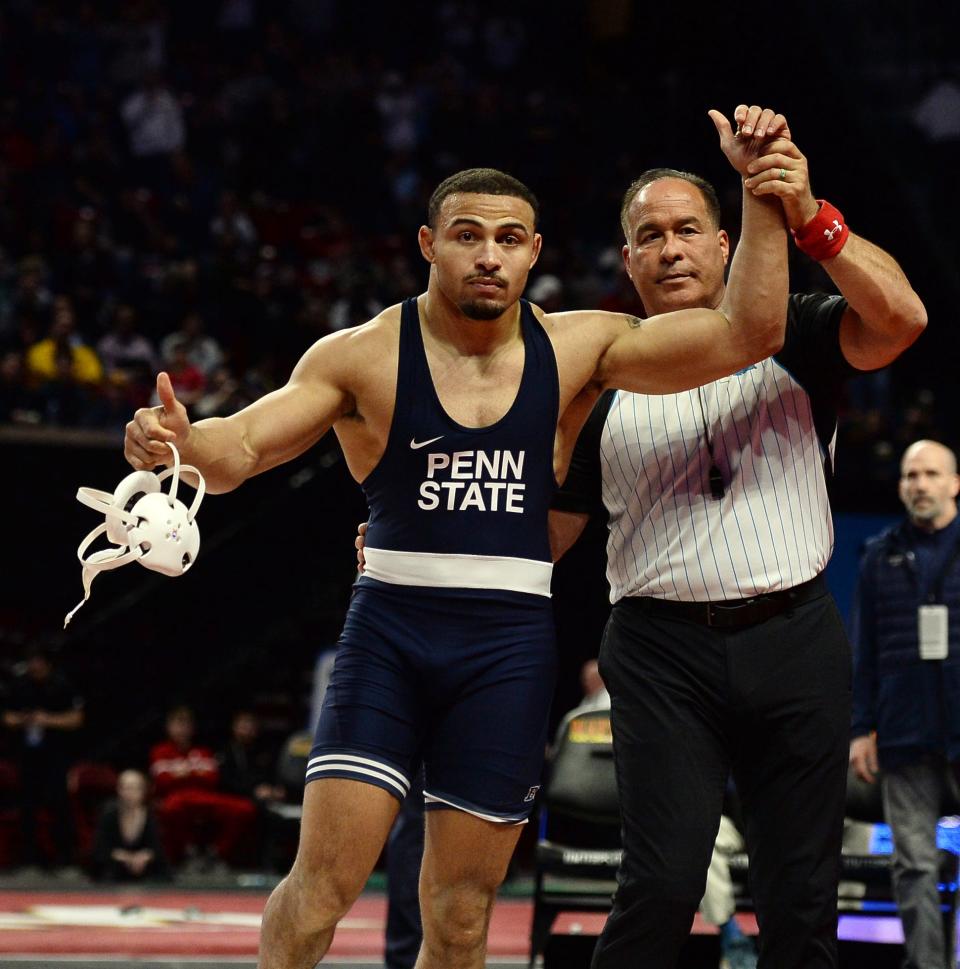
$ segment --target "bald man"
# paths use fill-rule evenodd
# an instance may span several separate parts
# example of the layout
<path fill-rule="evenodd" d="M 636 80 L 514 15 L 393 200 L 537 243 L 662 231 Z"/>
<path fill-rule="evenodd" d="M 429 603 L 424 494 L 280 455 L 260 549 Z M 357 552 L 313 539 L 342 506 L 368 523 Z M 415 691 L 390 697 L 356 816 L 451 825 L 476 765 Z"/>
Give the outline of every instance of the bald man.
<path fill-rule="evenodd" d="M 860 567 L 853 634 L 855 652 L 853 724 L 850 761 L 858 776 L 871 784 L 880 779 L 885 811 L 894 839 L 893 874 L 895 894 L 904 930 L 907 969 L 941 969 L 947 963 L 937 887 L 936 829 L 948 767 L 956 774 L 960 765 L 960 521 L 957 516 L 957 497 L 960 485 L 955 454 L 934 441 L 918 441 L 905 450 L 898 491 L 908 516 L 868 542 Z"/>

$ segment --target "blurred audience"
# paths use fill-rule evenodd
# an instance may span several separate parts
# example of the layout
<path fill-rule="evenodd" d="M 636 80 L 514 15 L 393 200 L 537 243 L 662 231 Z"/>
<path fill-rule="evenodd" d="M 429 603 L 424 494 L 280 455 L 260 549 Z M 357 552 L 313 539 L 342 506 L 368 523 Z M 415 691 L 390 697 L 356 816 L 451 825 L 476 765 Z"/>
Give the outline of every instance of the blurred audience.
<path fill-rule="evenodd" d="M 52 320 L 48 336 L 30 347 L 25 358 L 28 380 L 37 393 L 43 412 L 51 422 L 66 425 L 78 425 L 89 423 L 93 411 L 94 391 L 103 378 L 103 368 L 96 353 L 76 331 L 74 310 L 70 298 L 62 295 L 54 298 Z"/>
<path fill-rule="evenodd" d="M 169 711 L 166 718 L 166 739 L 156 744 L 150 751 L 150 770 L 156 794 L 164 846 L 171 862 L 176 865 L 188 858 L 201 866 L 233 862 L 238 858 L 243 841 L 251 833 L 257 809 L 248 798 L 219 791 L 219 768 L 212 750 L 195 742 L 195 723 L 193 713 L 188 707 L 178 706 Z"/>
<path fill-rule="evenodd" d="M 45 867 L 63 867 L 74 863 L 74 831 L 67 786 L 67 774 L 76 752 L 71 738 L 84 724 L 84 700 L 58 667 L 53 652 L 40 645 L 34 645 L 28 651 L 25 662 L 16 671 L 3 702 L 3 724 L 16 734 L 16 755 L 20 780 L 22 839 L 22 861 L 27 865 Z M 38 813 L 45 808 L 50 812 L 53 855 L 47 853 L 38 836 Z"/>
<path fill-rule="evenodd" d="M 268 868 L 272 865 L 281 832 L 276 830 L 276 817 L 268 808 L 285 800 L 287 792 L 276 780 L 277 749 L 262 739 L 259 718 L 251 710 L 239 710 L 232 716 L 230 738 L 218 754 L 221 791 L 248 799 L 256 809 L 256 836 L 241 860 Z"/>
<path fill-rule="evenodd" d="M 433 185 L 454 170 L 478 163 L 477 144 L 496 146 L 491 161 L 532 180 L 544 203 L 545 250 L 528 294 L 548 310 L 589 306 L 635 313 L 637 301 L 622 268 L 616 212 L 620 193 L 664 131 L 661 105 L 676 103 L 670 63 L 652 62 L 646 124 L 625 130 L 618 120 L 636 111 L 632 93 L 619 75 L 616 52 L 640 26 L 627 7 L 601 31 L 592 5 L 547 24 L 533 8 L 488 16 L 475 0 L 439 3 L 413 22 L 390 15 L 360 24 L 340 5 L 302 3 L 187 6 L 45 5 L 26 0 L 3 12 L 7 55 L 0 64 L 4 95 L 0 113 L 0 349 L 22 355 L 4 359 L 0 421 L 116 427 L 123 409 L 142 402 L 139 367 L 156 368 L 149 348 L 160 347 L 161 366 L 175 366 L 199 416 L 226 413 L 280 383 L 309 343 L 329 332 L 359 324 L 416 287 L 424 276 L 411 234 Z M 909 400 L 918 401 L 926 421 L 944 426 L 950 402 L 937 367 L 909 366 L 852 388 L 848 415 L 841 425 L 837 485 L 854 497 L 862 483 L 858 461 L 845 461 L 846 438 L 880 443 L 865 465 L 895 478 L 897 415 Z M 570 81 L 547 80 L 542 51 L 574 44 L 585 70 Z M 671 154 L 696 159 L 709 132 L 691 118 L 671 131 Z M 914 66 L 915 92 L 902 85 L 902 125 L 926 92 L 953 91 Z M 412 36 L 432 39 L 414 63 L 399 53 Z M 75 321 L 66 334 L 56 294 L 69 294 Z M 615 151 L 594 150 L 613 130 L 620 132 Z M 174 360 L 178 344 L 205 380 Z M 795 259 L 794 272 L 808 275 L 817 269 Z M 927 189 L 923 180 L 908 185 L 916 197 Z M 850 62 L 843 69 L 866 72 L 870 65 Z M 942 266 L 952 265 L 948 254 L 937 240 Z M 918 196 L 909 209 L 924 211 Z M 723 204 L 736 208 L 735 192 Z"/>
<path fill-rule="evenodd" d="M 158 359 L 156 351 L 150 340 L 137 329 L 137 310 L 129 304 L 121 303 L 114 308 L 110 328 L 97 343 L 96 350 L 104 368 L 106 381 L 119 391 L 131 409 L 144 405 L 149 399 L 158 367 Z"/>
<path fill-rule="evenodd" d="M 117 785 L 117 798 L 104 805 L 99 818 L 94 840 L 92 869 L 94 877 L 101 881 L 117 882 L 146 880 L 168 880 L 171 876 L 160 837 L 156 815 L 148 800 L 149 786 L 146 776 L 138 770 L 128 769 L 119 774 Z"/>
<path fill-rule="evenodd" d="M 283 787 L 275 783 L 275 770 L 277 751 L 262 741 L 260 734 L 260 722 L 251 710 L 238 710 L 232 718 L 230 738 L 218 755 L 221 788 L 224 792 L 246 797 L 256 802 L 282 801 L 286 795 Z"/>
<path fill-rule="evenodd" d="M 178 330 L 165 337 L 161 343 L 161 355 L 165 364 L 170 366 L 187 364 L 204 379 L 223 363 L 224 355 L 217 341 L 204 333 L 204 325 L 202 317 L 196 312 L 190 312 L 184 317 Z"/>

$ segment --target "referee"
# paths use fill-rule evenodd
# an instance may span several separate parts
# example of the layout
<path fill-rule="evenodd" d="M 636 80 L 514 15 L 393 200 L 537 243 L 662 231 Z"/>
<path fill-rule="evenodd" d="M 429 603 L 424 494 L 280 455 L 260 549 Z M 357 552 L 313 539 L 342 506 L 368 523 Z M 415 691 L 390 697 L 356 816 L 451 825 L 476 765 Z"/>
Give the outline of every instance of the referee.
<path fill-rule="evenodd" d="M 843 295 L 795 294 L 788 297 L 786 339 L 779 353 L 736 374 L 688 392 L 655 397 L 614 391 L 602 396 L 581 435 L 551 522 L 556 555 L 571 545 L 601 497 L 609 516 L 608 573 L 613 607 L 601 647 L 600 669 L 611 694 L 615 760 L 621 799 L 624 853 L 614 905 L 594 955 L 593 969 L 673 969 L 702 894 L 731 769 L 743 804 L 751 883 L 760 929 L 760 969 L 818 969 L 836 966 L 836 893 L 849 739 L 851 662 L 845 632 L 822 576 L 834 539 L 827 492 L 842 383 L 851 375 L 887 365 L 915 340 L 926 324 L 925 309 L 892 257 L 849 231 L 839 210 L 811 195 L 806 159 L 790 141 L 779 139 L 747 167 L 729 146 L 737 141 L 725 119 L 715 116 L 723 149 L 753 194 L 778 197 L 799 248 L 821 264 Z M 721 304 L 729 245 L 714 188 L 698 176 L 667 169 L 649 170 L 630 186 L 623 201 L 624 263 L 648 314 Z M 747 136 L 759 122 L 743 105 L 734 116 Z"/>

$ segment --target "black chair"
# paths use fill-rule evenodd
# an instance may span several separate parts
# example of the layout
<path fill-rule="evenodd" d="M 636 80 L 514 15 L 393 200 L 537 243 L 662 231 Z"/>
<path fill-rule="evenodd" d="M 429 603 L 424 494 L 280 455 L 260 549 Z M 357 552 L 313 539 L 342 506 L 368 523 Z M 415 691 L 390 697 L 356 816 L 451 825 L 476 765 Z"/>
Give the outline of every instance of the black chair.
<path fill-rule="evenodd" d="M 592 710 L 569 715 L 560 726 L 540 814 L 540 833 L 535 855 L 534 907 L 531 932 L 530 965 L 545 951 L 556 916 L 563 911 L 609 911 L 616 884 L 615 878 L 621 857 L 619 812 L 613 762 L 609 710 Z"/>
<path fill-rule="evenodd" d="M 313 741 L 313 734 L 308 731 L 299 731 L 290 735 L 285 742 L 278 757 L 276 772 L 277 783 L 285 788 L 286 794 L 285 800 L 280 802 L 269 802 L 266 807 L 266 842 L 265 853 L 267 867 L 275 871 L 286 871 L 296 851 L 302 812 L 302 800 L 305 784 L 306 767 Z"/>

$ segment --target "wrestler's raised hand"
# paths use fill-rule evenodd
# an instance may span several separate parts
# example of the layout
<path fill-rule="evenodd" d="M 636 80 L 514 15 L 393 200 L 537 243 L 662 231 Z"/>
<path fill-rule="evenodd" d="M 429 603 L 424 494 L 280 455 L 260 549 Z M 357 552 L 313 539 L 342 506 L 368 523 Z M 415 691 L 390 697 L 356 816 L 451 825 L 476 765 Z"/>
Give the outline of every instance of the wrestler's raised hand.
<path fill-rule="evenodd" d="M 780 198 L 789 227 L 795 230 L 800 228 L 817 215 L 818 205 L 810 187 L 807 159 L 790 139 L 779 138 L 763 146 L 759 157 L 752 159 L 748 164 L 749 177 L 743 183 L 756 196 L 772 195 Z"/>
<path fill-rule="evenodd" d="M 191 426 L 186 409 L 176 398 L 169 375 L 162 371 L 157 378 L 157 393 L 161 402 L 159 406 L 137 409 L 133 419 L 126 426 L 124 444 L 124 456 L 135 470 L 149 470 L 159 465 L 172 463 L 172 455 L 166 443 L 172 443 L 181 451 L 189 435 Z"/>
<path fill-rule="evenodd" d="M 790 138 L 790 131 L 786 118 L 772 109 L 753 105 L 739 104 L 734 111 L 735 131 L 724 114 L 716 109 L 711 109 L 708 114 L 715 126 L 719 136 L 721 149 L 734 169 L 742 176 L 748 175 L 748 164 L 759 156 L 765 146 L 773 140 Z"/>

